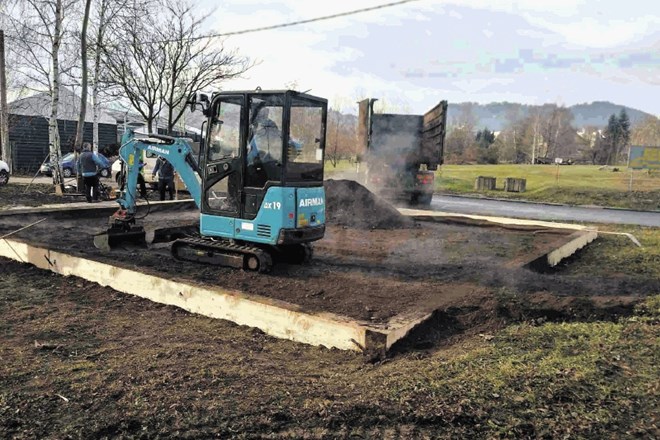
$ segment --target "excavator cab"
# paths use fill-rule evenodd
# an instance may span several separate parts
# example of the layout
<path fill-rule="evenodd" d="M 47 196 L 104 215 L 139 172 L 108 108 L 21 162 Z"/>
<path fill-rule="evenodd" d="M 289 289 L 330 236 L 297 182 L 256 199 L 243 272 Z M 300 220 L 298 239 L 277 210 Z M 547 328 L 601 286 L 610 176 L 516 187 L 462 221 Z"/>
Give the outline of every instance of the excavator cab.
<path fill-rule="evenodd" d="M 323 187 L 323 171 L 327 106 L 327 100 L 292 91 L 258 91 L 215 93 L 206 108 L 206 135 L 200 163 L 202 185 L 200 231 L 203 236 L 220 237 L 279 246 L 306 243 L 322 238 L 325 230 L 325 197 Z"/>

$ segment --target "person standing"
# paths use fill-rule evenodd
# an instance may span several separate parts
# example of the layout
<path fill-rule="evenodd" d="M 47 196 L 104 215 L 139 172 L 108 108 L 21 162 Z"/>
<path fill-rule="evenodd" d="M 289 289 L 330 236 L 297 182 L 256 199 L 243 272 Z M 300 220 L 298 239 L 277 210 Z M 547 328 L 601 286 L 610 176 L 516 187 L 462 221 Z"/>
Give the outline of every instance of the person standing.
<path fill-rule="evenodd" d="M 154 176 L 158 173 L 158 184 L 160 195 L 160 199 L 161 201 L 165 200 L 165 191 L 168 190 L 169 194 L 169 200 L 174 200 L 174 168 L 172 164 L 168 162 L 165 158 L 159 157 L 151 175 Z"/>
<path fill-rule="evenodd" d="M 138 166 L 139 165 L 138 182 L 141 197 L 146 200 L 147 196 L 146 184 L 144 176 L 144 169 L 145 165 L 144 161 L 142 157 L 140 157 Z"/>
<path fill-rule="evenodd" d="M 100 168 L 108 167 L 108 164 L 103 161 L 99 155 L 91 151 L 91 145 L 88 143 L 83 143 L 83 153 L 79 156 L 77 164 L 77 170 L 80 176 L 82 174 L 85 192 L 85 196 L 88 203 L 99 200 L 99 183 L 98 172 Z"/>

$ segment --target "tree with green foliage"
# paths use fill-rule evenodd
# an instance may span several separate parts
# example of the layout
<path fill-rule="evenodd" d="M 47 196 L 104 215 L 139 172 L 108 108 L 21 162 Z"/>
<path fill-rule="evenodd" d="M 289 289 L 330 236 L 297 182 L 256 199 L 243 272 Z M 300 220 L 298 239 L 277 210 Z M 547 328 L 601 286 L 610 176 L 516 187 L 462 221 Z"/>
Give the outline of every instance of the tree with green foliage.
<path fill-rule="evenodd" d="M 625 109 L 622 108 L 618 116 L 614 113 L 609 117 L 607 128 L 605 129 L 604 136 L 598 147 L 596 154 L 596 162 L 601 164 L 614 165 L 622 159 L 625 149 L 629 143 L 631 134 L 630 129 L 630 121 Z"/>
<path fill-rule="evenodd" d="M 495 142 L 495 133 L 487 129 L 489 128 L 485 128 L 482 130 L 477 132 L 475 139 L 477 147 L 477 163 L 498 164 L 498 150 L 494 144 Z"/>
<path fill-rule="evenodd" d="M 618 156 L 621 156 L 622 153 L 625 153 L 625 149 L 629 144 L 631 136 L 631 123 L 626 111 L 625 112 L 625 108 L 622 108 L 619 114 L 618 120 L 620 129 L 620 143 L 618 152 Z"/>

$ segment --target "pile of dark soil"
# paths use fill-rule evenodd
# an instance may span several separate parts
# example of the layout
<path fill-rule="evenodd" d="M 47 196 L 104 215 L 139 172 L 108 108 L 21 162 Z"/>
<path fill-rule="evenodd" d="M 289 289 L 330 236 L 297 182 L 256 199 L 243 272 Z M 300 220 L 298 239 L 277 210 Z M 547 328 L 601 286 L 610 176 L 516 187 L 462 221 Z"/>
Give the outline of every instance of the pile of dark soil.
<path fill-rule="evenodd" d="M 399 211 L 386 201 L 379 197 L 357 182 L 350 180 L 335 180 L 331 179 L 325 181 L 326 203 L 326 223 L 331 224 L 345 226 L 358 229 L 389 229 L 413 226 L 413 222 L 408 218 L 402 215 Z"/>

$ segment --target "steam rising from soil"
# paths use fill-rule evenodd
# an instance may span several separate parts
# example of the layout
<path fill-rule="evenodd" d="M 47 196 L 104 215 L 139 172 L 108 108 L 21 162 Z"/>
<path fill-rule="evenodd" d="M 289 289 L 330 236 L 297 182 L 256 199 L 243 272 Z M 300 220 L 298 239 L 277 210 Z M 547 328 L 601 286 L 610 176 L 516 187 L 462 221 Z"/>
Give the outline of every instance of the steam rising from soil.
<path fill-rule="evenodd" d="M 399 211 L 386 201 L 377 196 L 357 182 L 350 180 L 337 180 L 329 179 L 324 182 L 326 197 L 326 222 L 330 224 L 344 226 L 357 229 L 391 229 L 415 226 L 413 222 L 408 218 L 402 215 Z"/>

